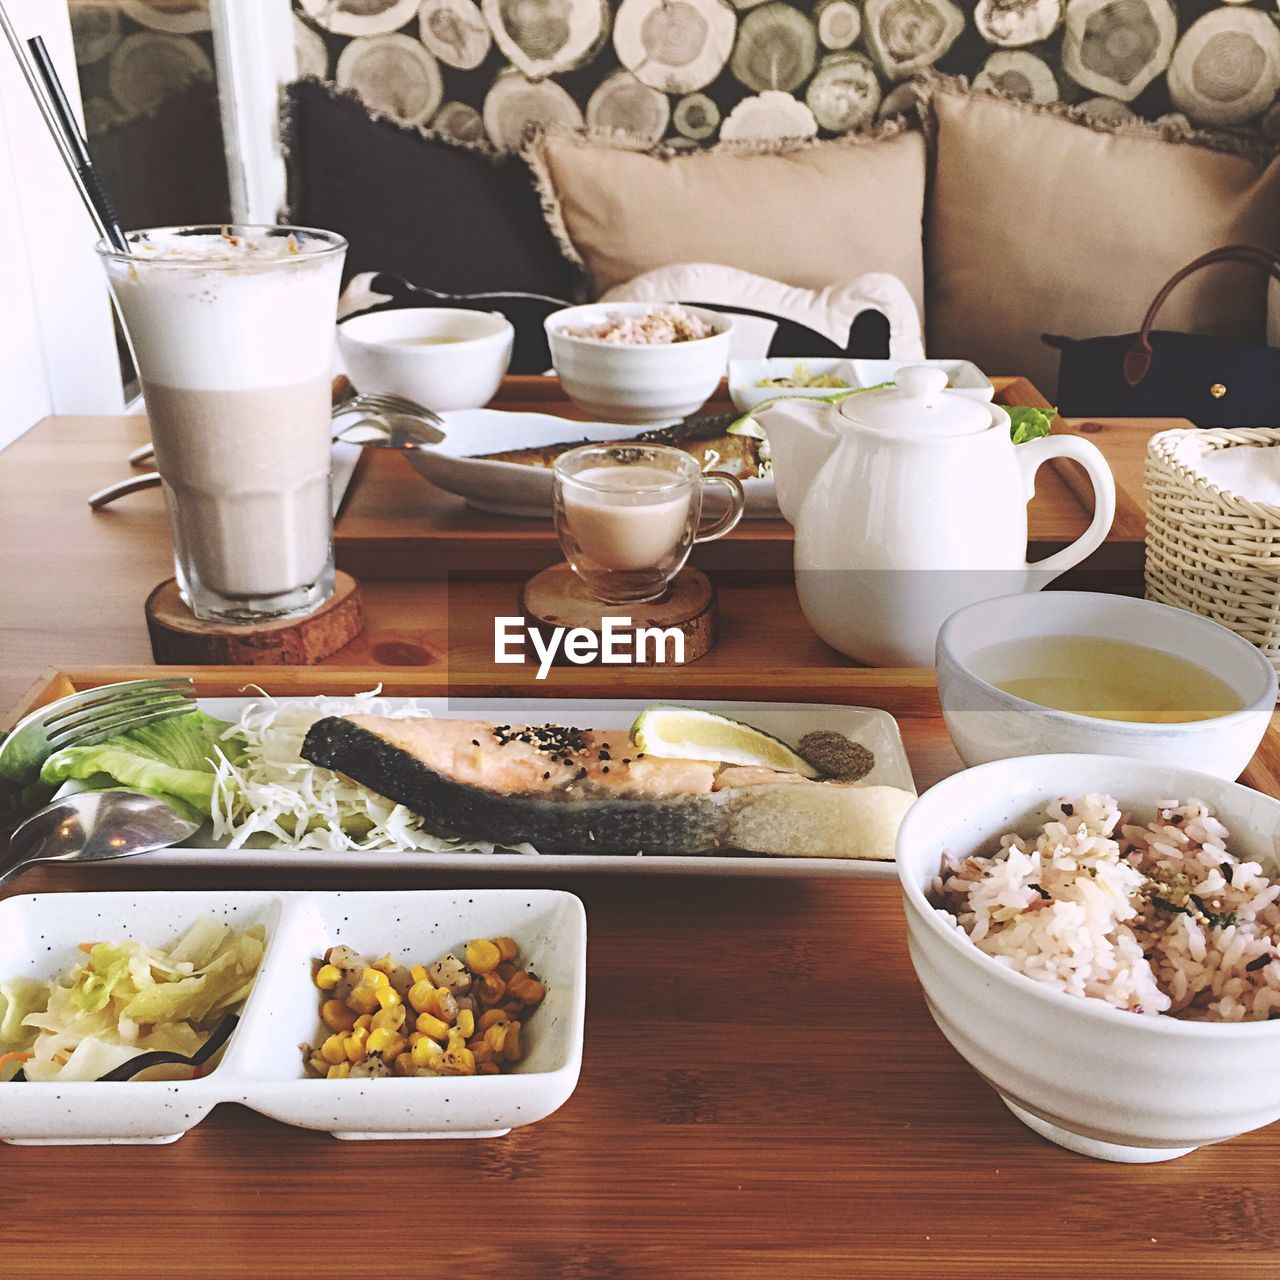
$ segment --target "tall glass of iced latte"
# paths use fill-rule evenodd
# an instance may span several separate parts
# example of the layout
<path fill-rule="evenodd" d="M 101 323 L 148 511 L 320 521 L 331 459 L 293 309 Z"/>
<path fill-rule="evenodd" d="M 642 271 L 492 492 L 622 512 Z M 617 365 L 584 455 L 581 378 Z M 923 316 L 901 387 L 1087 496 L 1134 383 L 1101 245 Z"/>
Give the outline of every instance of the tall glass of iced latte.
<path fill-rule="evenodd" d="M 172 528 L 177 578 L 183 596 L 199 619 L 244 622 L 309 613 L 332 594 L 334 583 L 331 492 L 331 368 L 336 308 L 346 241 L 330 232 L 288 227 L 210 226 L 129 232 L 127 254 L 98 246 L 135 355 Z"/>

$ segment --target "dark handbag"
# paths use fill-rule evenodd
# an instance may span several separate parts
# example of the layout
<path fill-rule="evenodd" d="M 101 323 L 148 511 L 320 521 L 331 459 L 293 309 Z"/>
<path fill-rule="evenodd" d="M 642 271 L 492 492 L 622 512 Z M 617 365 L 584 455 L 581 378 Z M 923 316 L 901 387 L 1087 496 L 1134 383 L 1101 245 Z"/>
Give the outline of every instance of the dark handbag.
<path fill-rule="evenodd" d="M 1228 245 L 1205 254 L 1178 271 L 1155 296 L 1138 333 L 1081 340 L 1045 334 L 1041 339 L 1062 351 L 1057 405 L 1064 416 L 1186 418 L 1201 427 L 1280 427 L 1280 350 L 1258 342 L 1164 331 L 1151 332 L 1159 311 L 1173 289 L 1188 276 L 1203 267 L 1222 262 L 1245 262 L 1260 266 L 1280 281 L 1280 255 L 1250 245 Z"/>

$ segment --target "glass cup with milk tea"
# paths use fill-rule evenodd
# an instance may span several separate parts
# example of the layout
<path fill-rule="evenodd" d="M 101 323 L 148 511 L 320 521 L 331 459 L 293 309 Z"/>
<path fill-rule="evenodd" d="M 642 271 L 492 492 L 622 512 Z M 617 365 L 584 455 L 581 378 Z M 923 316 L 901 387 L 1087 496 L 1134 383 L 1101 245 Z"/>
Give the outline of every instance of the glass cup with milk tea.
<path fill-rule="evenodd" d="M 199 619 L 240 622 L 301 615 L 313 611 L 333 594 L 331 377 L 337 301 L 347 241 L 326 231 L 274 226 L 206 226 L 129 232 L 129 253 L 98 245 L 138 367 L 173 535 L 177 578 L 183 597 Z"/>
<path fill-rule="evenodd" d="M 692 455 L 672 447 L 644 444 L 583 445 L 560 456 L 553 466 L 554 509 L 557 534 L 569 564 L 595 597 L 608 604 L 649 602 L 661 598 L 687 560 L 694 544 L 714 540 L 727 534 L 741 520 L 745 499 L 739 480 L 722 472 L 703 473 Z M 703 529 L 702 512 L 705 491 L 720 487 L 730 500 L 726 512 Z"/>

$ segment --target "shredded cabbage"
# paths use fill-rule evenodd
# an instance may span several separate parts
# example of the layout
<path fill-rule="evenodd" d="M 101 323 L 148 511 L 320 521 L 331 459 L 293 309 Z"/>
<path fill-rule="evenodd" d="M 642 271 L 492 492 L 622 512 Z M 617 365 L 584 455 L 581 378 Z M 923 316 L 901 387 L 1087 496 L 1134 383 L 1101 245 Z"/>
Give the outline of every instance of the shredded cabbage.
<path fill-rule="evenodd" d="M 220 1019 L 248 996 L 264 951 L 264 930 L 259 925 L 239 933 L 221 921 L 202 917 L 169 952 L 134 941 L 100 942 L 88 947 L 88 955 L 67 974 L 47 982 L 16 978 L 0 983 L 0 995 L 6 998 L 5 1016 L 0 1022 L 0 1052 L 14 1053 L 0 1079 L 10 1078 L 21 1067 L 28 1081 L 94 1080 L 144 1051 L 163 1050 L 191 1055 L 201 1046 Z M 196 960 L 190 958 L 194 947 L 200 954 Z"/>
<path fill-rule="evenodd" d="M 322 717 L 364 713 L 394 718 L 421 717 L 430 714 L 413 703 L 394 702 L 378 697 L 381 688 L 349 698 L 274 699 L 268 695 L 253 699 L 223 736 L 237 744 L 236 760 L 224 754 L 218 762 L 212 800 L 213 835 L 231 848 L 274 846 L 303 850 L 414 850 L 432 852 L 494 852 L 493 843 L 458 841 L 427 833 L 420 816 L 339 773 L 303 760 L 300 753 L 307 730 Z M 526 845 L 519 852 L 536 852 Z"/>

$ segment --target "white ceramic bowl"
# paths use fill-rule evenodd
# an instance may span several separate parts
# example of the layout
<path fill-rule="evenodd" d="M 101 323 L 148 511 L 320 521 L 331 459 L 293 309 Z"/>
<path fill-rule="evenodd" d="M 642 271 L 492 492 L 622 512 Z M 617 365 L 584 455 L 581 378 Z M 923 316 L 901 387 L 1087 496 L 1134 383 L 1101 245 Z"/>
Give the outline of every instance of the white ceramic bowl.
<path fill-rule="evenodd" d="M 220 1061 L 201 1078 L 173 1083 L 155 1081 L 0 1084 L 0 1141 L 34 1145 L 84 1143 L 161 1143 L 175 1141 L 220 1102 L 233 1101 L 294 1126 L 331 1132 L 337 1138 L 490 1137 L 546 1117 L 571 1095 L 580 1071 L 585 1003 L 586 927 L 582 903 L 570 893 L 545 889 L 449 891 L 64 893 L 9 898 L 0 903 L 0 976 L 49 979 L 83 958 L 77 947 L 82 941 L 132 939 L 161 946 L 172 941 L 201 913 L 225 917 L 238 927 L 265 925 L 268 945 L 252 991 Z M 325 1035 L 311 973 L 313 960 L 338 943 L 413 963 L 431 960 L 475 937 L 515 937 L 524 959 L 546 984 L 546 998 L 527 1022 L 524 1059 L 508 1073 L 496 1076 L 325 1080 L 306 1078 L 299 1045 Z"/>
<path fill-rule="evenodd" d="M 555 311 L 545 322 L 553 364 L 566 395 L 588 414 L 601 421 L 632 424 L 655 424 L 678 420 L 698 410 L 714 392 L 727 367 L 732 321 L 725 315 L 695 307 L 682 308 L 714 325 L 716 332 L 707 338 L 679 343 L 646 345 L 611 343 L 569 335 L 564 331 L 601 323 L 614 315 L 633 316 L 648 314 L 672 303 L 600 303 Z"/>
<path fill-rule="evenodd" d="M 435 412 L 481 407 L 493 398 L 509 365 L 515 333 L 510 322 L 500 314 L 462 309 L 425 308 L 384 311 L 355 316 L 338 324 L 338 347 L 349 377 L 360 392 L 394 393 L 411 398 Z M 427 344 L 419 340 L 445 337 L 458 340 Z"/>
<path fill-rule="evenodd" d="M 1220 624 L 1183 610 L 1135 598 L 1083 592 L 1040 592 L 994 598 L 963 608 L 949 618 L 938 635 L 936 658 L 939 696 L 947 728 L 962 760 L 969 766 L 1010 757 L 1062 751 L 1119 755 L 1196 769 L 1227 779 L 1237 778 L 1254 755 L 1275 709 L 1278 682 L 1273 666 L 1255 647 Z M 1240 711 L 1211 719 L 1169 724 L 1141 723 L 1097 719 L 1037 705 L 996 688 L 972 669 L 974 655 L 993 643 L 1017 638 L 1033 646 L 1037 639 L 1057 636 L 1096 636 L 1125 641 L 1174 654 L 1211 671 L 1235 690 L 1244 704 Z"/>
<path fill-rule="evenodd" d="M 763 403 L 780 397 L 821 398 L 837 394 L 842 388 L 820 387 L 805 387 L 787 388 L 758 386 L 762 379 L 792 378 L 798 365 L 803 365 L 811 376 L 833 374 L 851 388 L 859 386 L 854 373 L 854 361 L 846 358 L 810 358 L 766 357 L 753 359 L 730 359 L 728 367 L 728 388 L 731 401 L 740 412 L 748 412 Z"/>
<path fill-rule="evenodd" d="M 1189 770 L 1108 756 L 1056 755 L 1025 757 L 988 764 L 954 775 L 930 789 L 909 812 L 898 834 L 896 859 L 904 896 L 910 954 L 934 1020 L 953 1046 L 998 1093 L 1018 1118 L 1044 1137 L 1081 1154 L 1130 1163 L 1160 1162 L 1280 1119 L 1280 1021 L 1215 1024 L 1123 1012 L 1097 999 L 1072 997 L 1015 972 L 983 953 L 928 901 L 926 894 L 944 850 L 960 855 L 992 851 L 1006 831 L 1033 831 L 1043 820 L 1043 807 L 1057 798 L 1093 792 L 1109 793 L 1144 822 L 1160 798 L 1196 798 L 1209 804 L 1228 826 L 1232 852 L 1257 858 L 1269 872 L 1280 835 L 1280 802 L 1251 789 Z M 963 1109 L 965 1090 L 977 1083 L 957 1078 L 955 1104 Z"/>

